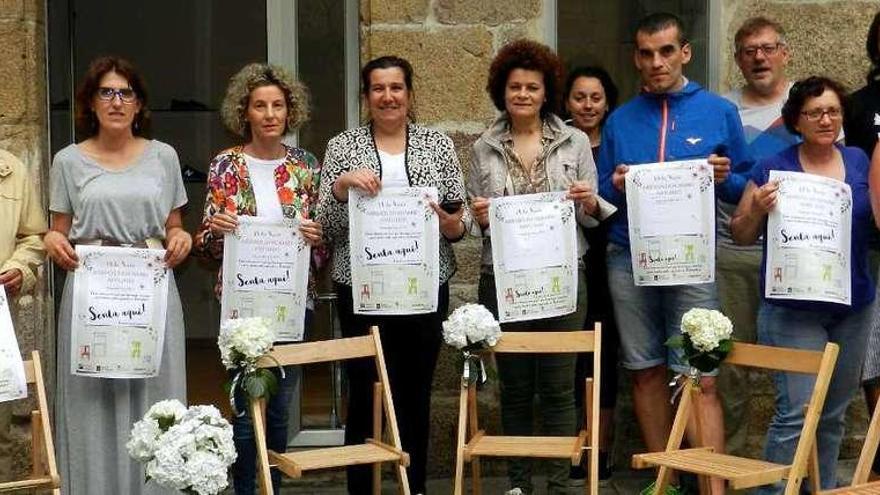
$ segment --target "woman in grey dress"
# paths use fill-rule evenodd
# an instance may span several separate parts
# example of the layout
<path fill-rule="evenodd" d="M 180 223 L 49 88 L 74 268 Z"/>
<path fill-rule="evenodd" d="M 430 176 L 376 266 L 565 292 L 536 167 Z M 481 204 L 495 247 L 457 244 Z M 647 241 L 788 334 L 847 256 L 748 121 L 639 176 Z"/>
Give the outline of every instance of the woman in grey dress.
<path fill-rule="evenodd" d="M 93 61 L 76 96 L 77 125 L 85 140 L 62 149 L 55 155 L 50 178 L 51 228 L 43 240 L 48 254 L 55 263 L 65 270 L 74 270 L 79 264 L 73 245 L 80 243 L 111 245 L 130 244 L 139 247 L 165 245 L 167 266 L 174 267 L 185 259 L 191 248 L 191 237 L 182 227 L 180 208 L 187 202 L 176 152 L 166 144 L 142 137 L 148 122 L 143 82 L 135 68 L 127 61 L 112 56 Z M 63 493 L 79 495 L 166 493 L 152 483 L 145 484 L 143 467 L 129 457 L 125 447 L 131 427 L 153 403 L 165 399 L 185 400 L 184 328 L 180 300 L 173 275 L 169 269 L 168 306 L 162 362 L 158 377 L 143 379 L 111 379 L 77 376 L 70 374 L 73 276 L 67 277 L 58 317 L 58 347 L 56 413 L 56 441 Z"/>

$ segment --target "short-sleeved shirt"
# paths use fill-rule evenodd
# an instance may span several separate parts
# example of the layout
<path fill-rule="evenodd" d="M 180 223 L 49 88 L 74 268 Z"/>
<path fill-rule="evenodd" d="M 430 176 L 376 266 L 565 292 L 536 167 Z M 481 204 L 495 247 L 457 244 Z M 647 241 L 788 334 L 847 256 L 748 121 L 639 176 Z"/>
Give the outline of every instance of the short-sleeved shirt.
<path fill-rule="evenodd" d="M 771 304 L 799 309 L 826 311 L 837 313 L 860 309 L 872 302 L 875 296 L 875 285 L 868 267 L 867 252 L 872 219 L 868 181 L 868 158 L 861 149 L 836 145 L 842 155 L 845 172 L 845 183 L 850 186 L 853 198 L 850 263 L 851 271 L 851 306 L 835 303 L 777 299 L 766 299 L 764 295 L 767 249 L 766 244 L 767 234 L 765 225 L 764 232 L 764 249 L 761 268 L 761 293 L 764 300 Z M 795 172 L 804 172 L 799 160 L 798 147 L 795 145 L 761 161 L 753 168 L 751 180 L 759 187 L 767 183 L 770 171 L 775 170 Z"/>
<path fill-rule="evenodd" d="M 126 244 L 134 244 L 148 238 L 165 239 L 165 223 L 171 211 L 186 204 L 187 200 L 177 154 L 171 146 L 156 140 L 148 142 L 143 152 L 133 163 L 119 170 L 107 169 L 83 153 L 76 144 L 69 145 L 56 154 L 50 174 L 50 211 L 73 215 L 72 224 L 68 236 L 71 241 L 97 239 L 110 240 Z"/>

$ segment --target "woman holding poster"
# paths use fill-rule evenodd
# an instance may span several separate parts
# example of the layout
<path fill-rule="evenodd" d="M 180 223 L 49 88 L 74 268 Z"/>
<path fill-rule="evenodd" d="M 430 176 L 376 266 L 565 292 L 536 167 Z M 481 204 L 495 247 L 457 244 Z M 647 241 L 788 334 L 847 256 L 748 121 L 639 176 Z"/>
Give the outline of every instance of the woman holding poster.
<path fill-rule="evenodd" d="M 760 162 L 755 168 L 731 223 L 734 240 L 743 245 L 753 244 L 763 233 L 764 245 L 762 289 L 763 298 L 758 317 L 758 341 L 763 344 L 817 350 L 821 350 L 827 342 L 838 343 L 840 350 L 817 433 L 821 485 L 824 490 L 836 487 L 836 465 L 844 427 L 844 412 L 858 388 L 865 353 L 871 301 L 875 298 L 874 283 L 867 264 L 867 239 L 872 228 L 867 156 L 861 149 L 835 144 L 843 123 L 845 91 L 836 81 L 820 77 L 811 77 L 795 83 L 782 110 L 783 119 L 788 130 L 802 137 L 802 142 Z M 815 379 L 796 373 L 779 373 L 776 380 L 777 390 L 776 411 L 768 433 L 765 455 L 768 461 L 784 464 L 791 462 L 803 419 L 802 405 L 809 400 Z M 768 493 L 781 492 L 770 486 Z"/>
<path fill-rule="evenodd" d="M 76 94 L 76 125 L 85 140 L 64 148 L 55 155 L 50 178 L 51 228 L 43 240 L 48 254 L 58 266 L 71 272 L 66 280 L 58 317 L 58 350 L 56 412 L 56 440 L 63 494 L 120 494 L 165 493 L 151 484 L 145 486 L 142 467 L 125 453 L 130 425 L 141 418 L 152 404 L 165 398 L 186 401 L 184 327 L 181 304 L 171 269 L 186 259 L 191 247 L 191 236 L 183 230 L 180 210 L 187 202 L 176 152 L 169 145 L 144 138 L 150 120 L 142 76 L 129 61 L 115 57 L 103 57 L 92 61 Z M 133 337 L 122 346 L 125 335 L 113 326 L 84 326 L 79 315 L 74 315 L 75 282 L 90 264 L 76 254 L 75 244 L 166 249 L 164 264 L 158 262 L 161 279 L 167 282 L 167 302 L 164 306 L 164 343 L 156 349 Z M 104 365 L 97 366 L 93 377 L 71 372 L 92 362 L 105 362 L 114 357 L 121 366 L 136 369 L 138 363 L 152 364 L 156 376 L 134 379 L 101 378 Z M 116 267 L 121 279 L 126 277 L 124 266 Z"/>
<path fill-rule="evenodd" d="M 253 63 L 246 66 L 231 78 L 220 112 L 227 128 L 246 142 L 221 152 L 210 163 L 207 195 L 202 223 L 195 237 L 195 250 L 199 254 L 223 261 L 225 235 L 234 232 L 241 225 L 259 220 L 278 223 L 287 219 L 297 221 L 299 238 L 312 247 L 322 244 L 322 226 L 313 220 L 318 196 L 319 164 L 314 155 L 300 148 L 287 146 L 281 139 L 308 119 L 309 109 L 306 88 L 283 69 L 274 65 Z M 252 423 L 245 394 L 239 389 L 235 397 L 237 409 L 246 413 L 233 419 L 234 439 L 238 456 L 233 467 L 234 488 L 237 495 L 255 494 L 256 466 L 256 450 Z M 286 367 L 284 379 L 278 374 L 279 389 L 267 402 L 267 447 L 277 452 L 285 452 L 287 445 L 290 402 L 300 376 L 299 367 Z M 273 301 L 274 291 L 238 291 L 236 285 L 225 284 L 222 269 L 216 287 L 217 297 L 223 296 L 225 314 L 230 304 L 242 305 L 231 311 L 266 317 L 263 300 Z M 282 305 L 269 314 L 296 314 L 297 322 L 284 318 L 276 332 L 277 341 L 302 340 L 304 320 L 308 320 L 314 301 L 310 298 L 302 305 Z M 255 235 L 263 236 L 257 244 L 265 244 L 276 253 L 261 256 L 258 252 L 253 253 L 254 264 L 266 267 L 267 258 L 283 258 L 282 250 L 272 243 L 272 236 L 292 230 L 281 225 L 277 230 L 265 225 Z M 309 271 L 303 275 L 313 287 L 314 270 L 309 269 L 309 256 L 291 265 L 292 272 Z M 270 276 L 258 276 L 253 268 L 245 279 L 250 287 Z M 279 491 L 280 473 L 273 468 L 272 478 L 275 494 Z M 296 300 L 293 293 L 286 291 L 278 301 Z M 228 292 L 235 292 L 239 299 L 230 302 Z M 301 286 L 296 293 L 305 296 Z M 223 319 L 235 316 L 224 314 Z"/>
<path fill-rule="evenodd" d="M 447 313 L 449 301 L 448 281 L 457 269 L 451 244 L 464 236 L 464 189 L 462 175 L 452 140 L 446 135 L 414 123 L 413 68 L 407 60 L 393 56 L 384 56 L 368 62 L 361 71 L 362 95 L 371 118 L 366 125 L 340 133 L 328 143 L 322 175 L 319 217 L 333 250 L 332 276 L 339 299 L 339 315 L 344 337 L 366 335 L 371 324 L 379 326 L 393 396 L 400 399 L 395 404 L 402 445 L 410 455 L 408 474 L 410 489 L 413 493 L 425 493 L 425 473 L 430 423 L 430 394 L 434 370 L 441 343 L 441 324 Z M 435 304 L 423 310 L 389 314 L 373 306 L 370 313 L 364 313 L 362 305 L 354 306 L 350 244 L 362 241 L 368 232 L 357 239 L 350 239 L 349 202 L 366 197 L 380 197 L 382 189 L 436 188 L 438 200 L 428 202 L 430 210 L 421 217 L 433 217 L 424 225 L 435 224 L 432 236 L 439 234 L 439 253 L 421 253 L 423 260 L 438 260 L 429 269 L 439 268 L 439 286 L 425 287 Z M 358 444 L 371 435 L 372 385 L 376 380 L 375 366 L 368 359 L 345 362 L 349 383 L 349 400 L 345 439 L 347 444 Z M 348 491 L 354 494 L 369 493 L 372 485 L 372 466 L 357 466 L 348 469 Z M 358 287 L 358 300 L 380 297 L 395 280 L 376 270 L 371 281 Z M 388 198 L 387 217 L 406 218 L 411 208 L 392 206 L 410 204 L 405 198 Z M 397 251 L 405 256 L 410 249 L 380 249 L 378 254 Z M 366 256 L 375 258 L 376 251 Z"/>
<path fill-rule="evenodd" d="M 483 238 L 482 264 L 478 299 L 501 320 L 503 331 L 572 330 L 583 327 L 586 311 L 586 282 L 582 258 L 588 249 L 583 234 L 572 222 L 589 227 L 598 225 L 597 219 L 609 216 L 615 209 L 596 195 L 597 175 L 588 137 L 581 131 L 565 125 L 554 113 L 561 91 L 562 65 L 557 55 L 544 45 L 530 40 L 520 40 L 508 44 L 499 51 L 490 67 L 487 91 L 501 115 L 475 143 L 468 187 L 472 210 Z M 502 426 L 506 435 L 532 435 L 534 395 L 539 394 L 544 434 L 566 436 L 575 431 L 574 383 L 575 355 L 511 355 L 496 355 L 501 383 Z M 526 195 L 542 195 L 550 201 L 532 201 L 509 212 L 499 210 L 492 219 L 519 223 L 520 236 L 504 236 L 504 242 L 492 242 L 490 220 L 492 198 L 510 197 L 526 199 Z M 508 471 L 511 487 L 532 493 L 531 461 L 526 459 L 508 459 Z M 568 482 L 570 462 L 552 460 L 548 474 L 548 493 L 564 492 Z M 518 244 L 521 255 L 512 254 L 505 259 L 511 275 L 496 273 L 492 261 L 501 247 L 505 251 Z M 561 223 L 541 235 L 544 241 L 516 242 L 555 222 Z M 512 281 L 502 292 L 501 302 L 497 297 L 496 278 L 503 276 Z M 556 262 L 552 252 L 558 246 L 566 246 L 565 252 L 559 253 L 562 264 Z M 548 236 L 564 231 L 568 234 L 552 241 Z M 498 311 L 502 302 L 511 309 Z M 551 273 L 549 277 L 541 277 L 539 272 Z M 517 281 L 517 272 L 524 275 Z M 553 207 L 562 211 L 554 214 Z"/>

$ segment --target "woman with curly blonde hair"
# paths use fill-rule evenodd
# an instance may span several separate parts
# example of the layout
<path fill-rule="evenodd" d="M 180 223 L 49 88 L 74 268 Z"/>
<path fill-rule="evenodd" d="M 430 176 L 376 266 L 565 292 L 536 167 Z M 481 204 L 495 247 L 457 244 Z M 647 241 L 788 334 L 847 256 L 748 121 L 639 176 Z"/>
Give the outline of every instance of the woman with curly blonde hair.
<path fill-rule="evenodd" d="M 300 148 L 289 146 L 282 142 L 283 137 L 308 119 L 308 95 L 305 87 L 281 68 L 275 65 L 254 63 L 243 67 L 230 81 L 221 110 L 222 120 L 229 130 L 244 139 L 245 143 L 220 152 L 211 162 L 208 178 L 208 188 L 202 223 L 196 235 L 195 253 L 222 261 L 224 236 L 237 228 L 239 214 L 275 219 L 287 218 L 300 220 L 300 232 L 311 246 L 321 245 L 322 226 L 312 220 L 317 203 L 320 173 L 319 163 L 313 154 Z M 282 452 L 286 449 L 289 404 L 300 375 L 298 367 L 287 367 L 284 379 L 278 376 L 279 390 L 269 399 L 267 407 L 267 448 Z M 255 485 L 255 450 L 252 419 L 248 413 L 233 419 L 234 438 L 238 457 L 233 467 L 234 488 L 237 495 L 253 494 Z M 247 398 L 239 392 L 235 398 L 237 409 L 247 411 Z M 273 469 L 272 478 L 275 494 L 279 491 L 280 473 Z M 219 274 L 215 292 L 220 296 L 222 278 Z M 314 270 L 310 270 L 310 286 L 314 286 Z M 306 328 L 311 317 L 311 310 L 306 310 Z M 308 307 L 314 307 L 310 296 Z"/>

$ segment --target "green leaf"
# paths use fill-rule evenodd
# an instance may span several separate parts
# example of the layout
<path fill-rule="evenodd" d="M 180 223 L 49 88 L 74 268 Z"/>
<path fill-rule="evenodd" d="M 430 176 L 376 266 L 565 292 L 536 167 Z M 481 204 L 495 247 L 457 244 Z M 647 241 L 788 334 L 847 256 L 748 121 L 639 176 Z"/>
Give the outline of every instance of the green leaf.
<path fill-rule="evenodd" d="M 733 347 L 733 339 L 726 339 L 721 341 L 720 340 L 717 350 L 722 353 L 724 353 L 725 358 L 728 353 L 732 351 Z"/>
<path fill-rule="evenodd" d="M 263 397 L 266 393 L 267 390 L 264 381 L 256 374 L 252 374 L 245 377 L 244 382 L 244 389 L 250 398 L 254 399 Z"/>
<path fill-rule="evenodd" d="M 679 335 L 675 335 L 669 338 L 665 343 L 665 345 L 671 348 L 676 349 L 682 349 L 684 346 L 684 336 L 680 334 Z"/>

